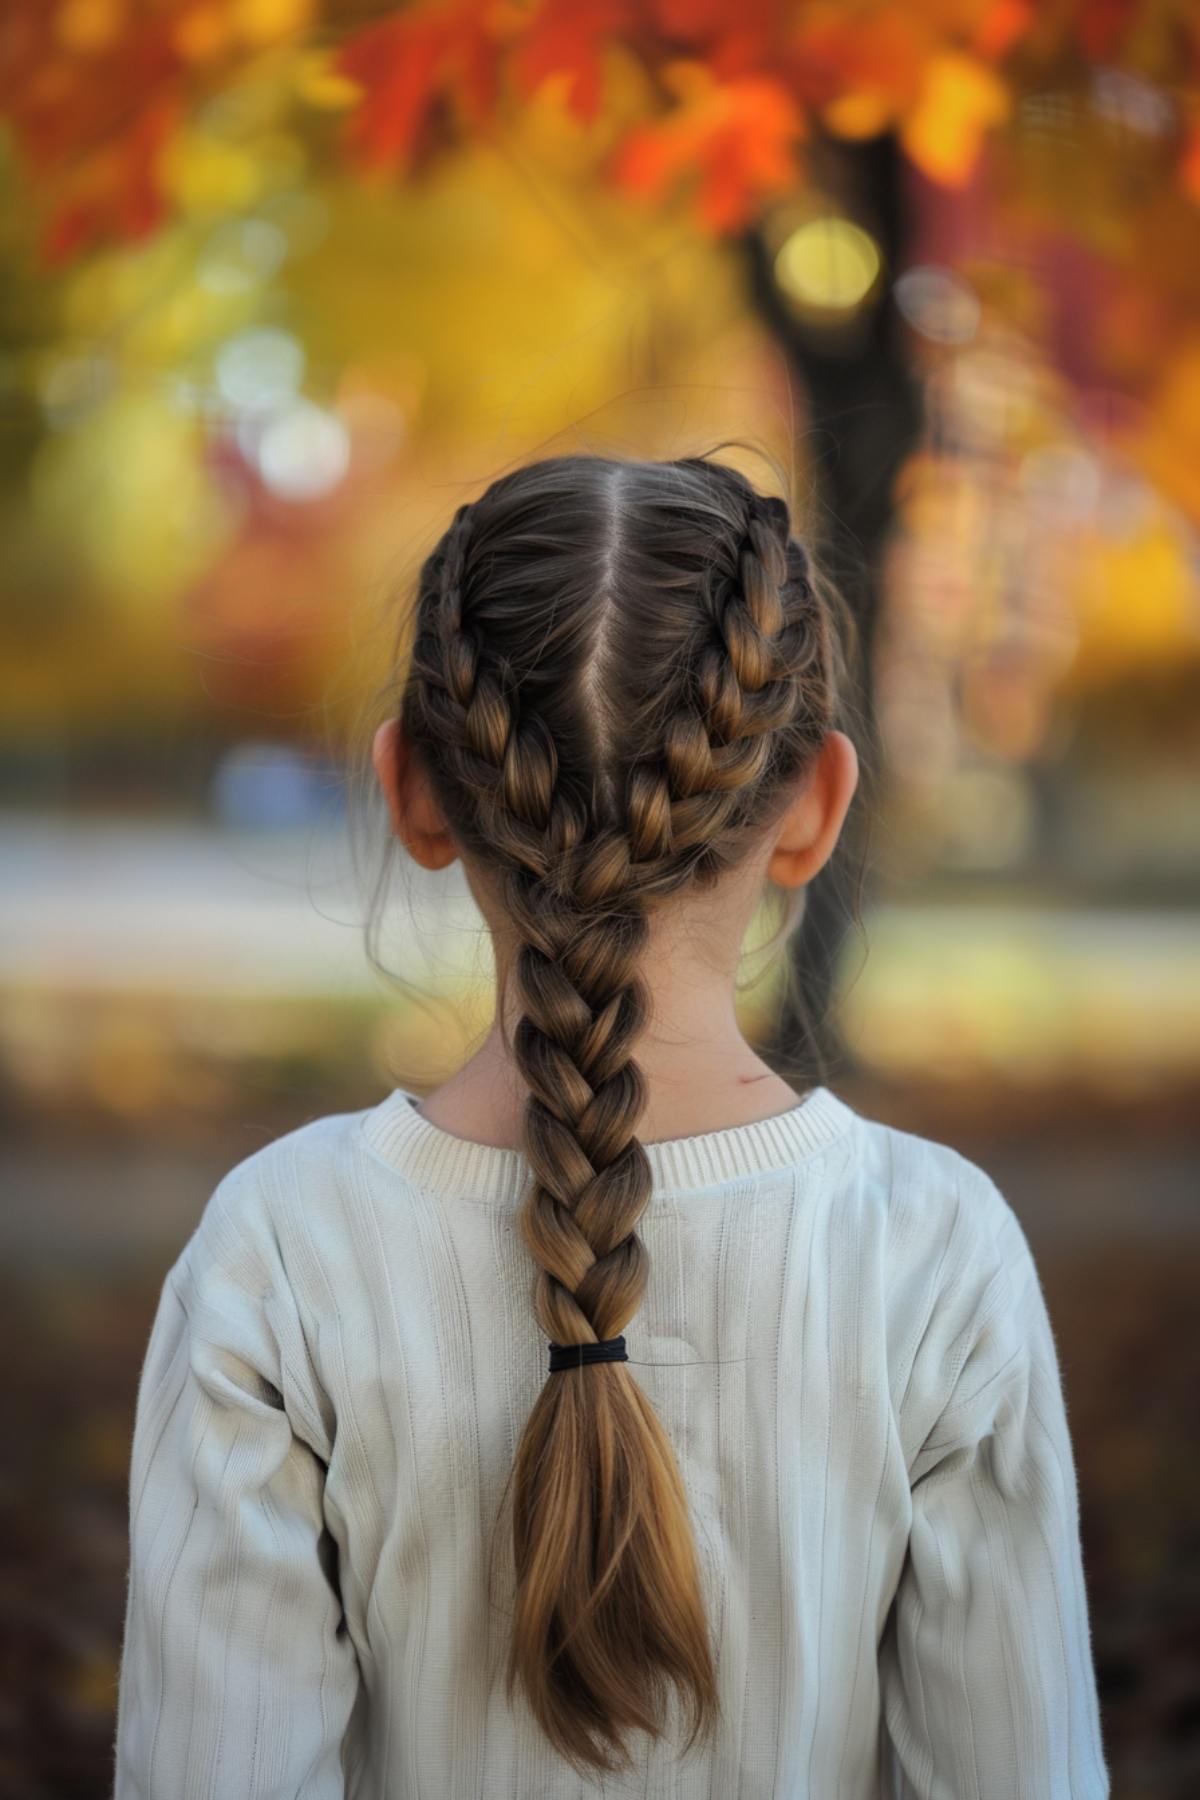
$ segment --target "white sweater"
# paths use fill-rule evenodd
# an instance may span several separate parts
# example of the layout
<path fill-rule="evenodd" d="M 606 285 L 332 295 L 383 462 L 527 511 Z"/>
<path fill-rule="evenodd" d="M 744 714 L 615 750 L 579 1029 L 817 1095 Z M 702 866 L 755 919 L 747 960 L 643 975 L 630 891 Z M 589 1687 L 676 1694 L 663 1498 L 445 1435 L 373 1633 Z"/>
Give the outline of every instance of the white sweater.
<path fill-rule="evenodd" d="M 723 1723 L 716 1745 L 681 1763 L 669 1742 L 636 1741 L 637 1777 L 581 1782 L 502 1692 L 511 1581 L 504 1491 L 522 1425 L 547 1374 L 547 1347 L 531 1311 L 533 1267 L 516 1228 L 528 1168 L 519 1152 L 478 1145 L 430 1123 L 401 1089 L 370 1110 L 318 1119 L 247 1158 L 221 1182 L 165 1282 L 139 1388 L 130 1485 L 131 1555 L 116 1742 L 116 1800 L 575 1800 L 594 1794 L 701 1800 L 1102 1800 L 1107 1793 L 1079 1539 L 1077 1485 L 1055 1346 L 1036 1267 L 1017 1218 L 988 1175 L 950 1148 L 867 1119 L 823 1086 L 775 1119 L 647 1146 L 656 1185 L 639 1228 L 652 1268 L 646 1302 L 625 1331 L 630 1363 L 673 1439 L 689 1497 L 718 1664 Z"/>

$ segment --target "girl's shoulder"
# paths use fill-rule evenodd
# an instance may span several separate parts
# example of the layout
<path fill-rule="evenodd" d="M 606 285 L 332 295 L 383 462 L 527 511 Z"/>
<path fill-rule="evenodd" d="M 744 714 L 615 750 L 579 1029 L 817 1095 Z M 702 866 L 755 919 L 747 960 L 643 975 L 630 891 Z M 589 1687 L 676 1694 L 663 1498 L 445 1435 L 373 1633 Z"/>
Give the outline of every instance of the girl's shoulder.
<path fill-rule="evenodd" d="M 945 1141 L 856 1112 L 843 1179 L 872 1196 L 898 1267 L 903 1262 L 924 1266 L 936 1258 L 945 1279 L 965 1275 L 972 1266 L 994 1273 L 1002 1265 L 1024 1262 L 1029 1248 L 1019 1217 L 997 1181 L 983 1165 Z"/>
<path fill-rule="evenodd" d="M 371 1109 L 320 1115 L 263 1143 L 230 1167 L 211 1192 L 171 1274 L 215 1261 L 246 1266 L 274 1265 L 301 1224 L 309 1234 L 316 1220 L 330 1224 L 343 1209 L 344 1200 L 354 1180 L 356 1159 L 361 1155 L 363 1122 Z"/>
<path fill-rule="evenodd" d="M 923 1456 L 948 1443 L 986 1430 L 992 1411 L 1006 1395 L 1015 1404 L 1035 1365 L 1052 1368 L 1055 1351 L 1039 1270 L 1022 1223 L 1004 1192 L 987 1169 L 947 1143 L 877 1121 L 864 1120 L 857 1136 L 862 1175 L 875 1188 L 879 1226 L 874 1290 L 887 1343 L 887 1358 L 894 1409 L 911 1477 L 925 1470 Z"/>

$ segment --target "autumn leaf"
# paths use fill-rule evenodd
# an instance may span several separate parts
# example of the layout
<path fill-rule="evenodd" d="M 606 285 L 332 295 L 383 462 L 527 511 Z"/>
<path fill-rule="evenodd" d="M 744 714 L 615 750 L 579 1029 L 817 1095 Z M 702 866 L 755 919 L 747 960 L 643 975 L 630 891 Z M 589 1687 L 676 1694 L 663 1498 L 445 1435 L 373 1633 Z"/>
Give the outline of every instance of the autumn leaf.
<path fill-rule="evenodd" d="M 744 225 L 764 198 L 790 188 L 800 176 L 794 147 L 804 135 L 805 123 L 802 111 L 782 83 L 767 77 L 747 77 L 729 82 L 719 82 L 702 64 L 672 64 L 667 76 L 680 101 L 664 118 L 630 132 L 617 152 L 610 171 L 617 184 L 631 193 L 655 199 L 687 175 L 698 180 L 697 210 L 702 223 L 712 231 L 732 231 Z"/>
<path fill-rule="evenodd" d="M 964 187 L 973 174 L 987 131 L 1006 117 L 1011 107 L 1011 95 L 1006 85 L 993 71 L 973 58 L 951 51 L 934 57 L 927 67 L 920 98 L 901 126 L 901 139 L 908 156 L 931 179 L 949 187 Z"/>
<path fill-rule="evenodd" d="M 858 100 L 881 101 L 893 112 L 915 101 L 931 47 L 928 23 L 918 10 L 889 8 L 862 13 L 824 11 L 801 14 L 786 49 L 786 77 L 790 90 L 809 107 L 824 109 L 836 106 L 852 109 Z"/>
<path fill-rule="evenodd" d="M 493 0 L 460 0 L 456 6 L 406 10 L 358 32 L 343 45 L 333 63 L 334 72 L 356 82 L 363 98 L 346 122 L 345 141 L 350 154 L 367 167 L 403 169 L 412 165 L 443 104 L 458 102 L 467 127 L 480 127 L 491 115 L 495 105 L 501 44 L 492 25 L 497 13 Z"/>
<path fill-rule="evenodd" d="M 629 33 L 636 24 L 637 13 L 631 0 L 546 0 L 537 10 L 530 28 L 515 47 L 512 62 L 513 75 L 520 93 L 530 98 L 550 76 L 566 75 L 566 102 L 571 113 L 585 125 L 595 121 L 603 98 L 602 59 L 605 41 Z"/>
<path fill-rule="evenodd" d="M 179 10 L 127 15 L 28 7 L 13 11 L 0 32 L 0 87 L 16 141 L 36 179 L 46 221 L 40 240 L 45 261 L 58 265 L 101 242 L 141 239 L 160 224 L 169 210 L 159 173 L 161 152 L 186 115 L 190 101 L 186 42 L 181 41 Z"/>
<path fill-rule="evenodd" d="M 979 21 L 973 37 L 973 49 L 986 61 L 998 61 L 1026 34 L 1034 20 L 1034 0 L 990 0 Z"/>
<path fill-rule="evenodd" d="M 159 172 L 159 155 L 178 127 L 183 111 L 180 97 L 169 90 L 144 106 L 125 133 L 91 158 L 69 170 L 58 188 L 58 196 L 42 238 L 42 253 L 50 266 L 62 264 L 82 251 L 110 239 L 133 241 L 145 237 L 163 221 L 167 207 Z"/>
<path fill-rule="evenodd" d="M 729 79 L 752 71 L 779 73 L 780 51 L 793 24 L 795 9 L 776 0 L 741 0 L 734 6 L 727 0 L 649 0 L 647 11 L 659 40 L 666 46 L 674 46 L 676 57 L 684 51 L 704 61 L 718 78 Z"/>

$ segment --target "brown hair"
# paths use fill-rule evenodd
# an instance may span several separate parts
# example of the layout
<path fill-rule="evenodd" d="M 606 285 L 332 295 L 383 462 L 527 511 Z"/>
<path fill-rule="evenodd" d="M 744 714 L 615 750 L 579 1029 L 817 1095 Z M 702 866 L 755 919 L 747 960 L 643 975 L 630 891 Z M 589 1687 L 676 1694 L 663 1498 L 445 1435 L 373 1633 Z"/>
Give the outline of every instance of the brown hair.
<path fill-rule="evenodd" d="M 570 1346 L 618 1336 L 644 1300 L 649 1264 L 636 1227 L 652 1191 L 648 1160 L 636 1134 L 646 1095 L 634 1051 L 648 1008 L 639 968 L 652 907 L 686 887 L 712 884 L 769 827 L 837 718 L 843 659 L 837 602 L 791 534 L 788 507 L 727 466 L 698 458 L 659 462 L 569 454 L 508 472 L 458 511 L 422 566 L 401 720 L 460 848 L 495 879 L 520 943 L 511 970 L 521 1014 L 510 1047 L 528 1091 L 523 1142 L 534 1177 L 521 1214 L 522 1236 L 539 1268 L 532 1304 L 548 1339 Z M 513 1473 L 514 1622 L 507 1675 L 509 1699 L 519 1684 L 548 1739 L 580 1770 L 628 1766 L 627 1730 L 660 1735 L 669 1687 L 686 1701 L 691 1727 L 685 1749 L 712 1730 L 720 1709 L 686 1497 L 671 1444 L 628 1363 L 612 1362 L 548 1375 L 522 1436 Z"/>

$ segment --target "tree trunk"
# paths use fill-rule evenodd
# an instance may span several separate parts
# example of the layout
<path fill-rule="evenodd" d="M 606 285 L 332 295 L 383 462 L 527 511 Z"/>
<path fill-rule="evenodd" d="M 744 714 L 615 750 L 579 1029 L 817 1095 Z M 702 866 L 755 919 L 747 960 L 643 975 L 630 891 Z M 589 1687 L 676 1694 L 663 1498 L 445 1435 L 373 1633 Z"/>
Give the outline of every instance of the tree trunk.
<path fill-rule="evenodd" d="M 865 853 L 880 768 L 872 691 L 874 642 L 881 603 L 881 564 L 893 517 L 893 480 L 917 440 L 921 422 L 919 393 L 891 289 L 896 275 L 903 272 L 908 232 L 901 152 L 892 136 L 855 144 L 824 141 L 813 147 L 810 162 L 814 186 L 829 196 L 830 206 L 869 232 L 882 252 L 883 268 L 875 292 L 845 326 L 832 329 L 796 311 L 775 280 L 769 225 L 751 234 L 748 244 L 754 296 L 807 396 L 810 452 L 800 459 L 811 471 L 817 505 L 814 553 L 845 595 L 858 627 L 859 651 L 852 668 L 853 731 L 863 767 L 863 783 L 836 855 L 811 885 L 804 918 L 791 946 L 800 1003 L 790 1002 L 781 1018 L 775 1050 L 790 1068 L 802 1060 L 820 1080 L 853 1062 L 832 1011 L 839 958 L 851 918 L 871 876 Z"/>

